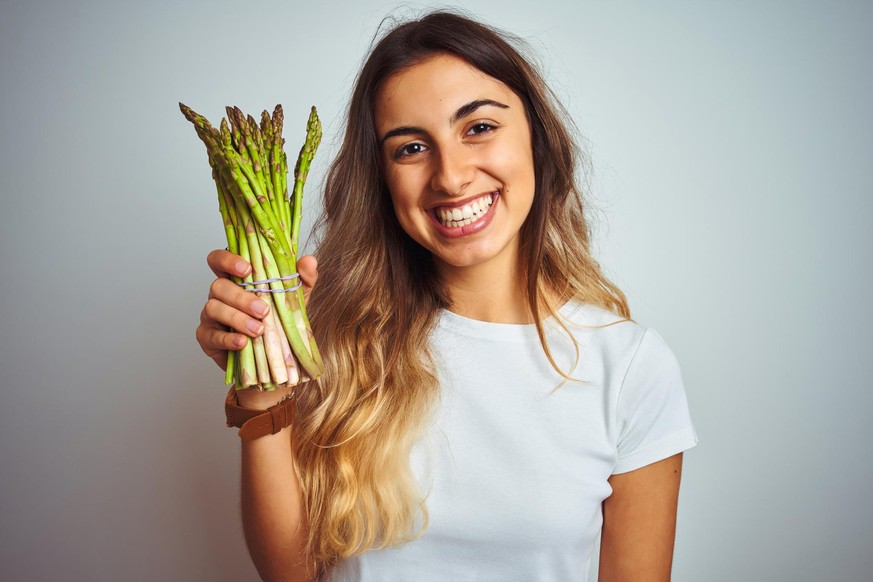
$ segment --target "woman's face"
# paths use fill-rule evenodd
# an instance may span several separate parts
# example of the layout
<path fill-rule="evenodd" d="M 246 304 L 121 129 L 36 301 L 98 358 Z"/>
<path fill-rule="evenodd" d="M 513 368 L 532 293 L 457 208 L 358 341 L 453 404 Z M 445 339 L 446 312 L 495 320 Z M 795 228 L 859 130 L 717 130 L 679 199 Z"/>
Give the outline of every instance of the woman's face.
<path fill-rule="evenodd" d="M 519 244 L 519 231 L 532 206 L 535 187 L 535 178 L 530 128 L 522 102 L 516 94 L 500 81 L 486 75 L 458 57 L 440 54 L 393 75 L 385 82 L 378 95 L 375 116 L 385 178 L 397 218 L 407 234 L 434 255 L 438 267 L 515 266 Z"/>

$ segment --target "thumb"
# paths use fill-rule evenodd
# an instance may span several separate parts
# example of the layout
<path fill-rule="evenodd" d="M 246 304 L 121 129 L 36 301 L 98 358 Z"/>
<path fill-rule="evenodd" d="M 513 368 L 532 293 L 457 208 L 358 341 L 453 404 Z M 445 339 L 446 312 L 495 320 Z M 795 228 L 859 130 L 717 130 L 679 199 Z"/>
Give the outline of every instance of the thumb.
<path fill-rule="evenodd" d="M 315 285 L 318 277 L 317 266 L 317 260 L 315 256 L 311 255 L 306 255 L 299 258 L 297 262 L 297 270 L 300 276 L 301 282 L 303 285 L 304 294 L 307 299 L 312 289 Z"/>

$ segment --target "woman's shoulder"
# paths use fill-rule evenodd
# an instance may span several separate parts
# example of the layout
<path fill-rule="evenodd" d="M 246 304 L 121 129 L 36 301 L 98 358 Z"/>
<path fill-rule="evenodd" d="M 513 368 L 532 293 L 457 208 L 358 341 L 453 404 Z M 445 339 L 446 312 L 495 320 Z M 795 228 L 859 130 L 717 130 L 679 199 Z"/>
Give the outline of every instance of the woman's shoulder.
<path fill-rule="evenodd" d="M 587 330 L 609 330 L 610 335 L 639 337 L 644 333 L 646 328 L 634 320 L 623 316 L 603 306 L 571 299 L 558 310 L 557 319 L 572 329 Z"/>
<path fill-rule="evenodd" d="M 618 314 L 603 306 L 571 300 L 558 311 L 560 321 L 564 324 L 575 340 L 583 345 L 597 348 L 606 358 L 614 360 L 618 364 L 629 365 L 631 360 L 674 362 L 675 357 L 671 349 L 660 333 L 652 328 Z"/>
<path fill-rule="evenodd" d="M 570 299 L 562 306 L 558 310 L 561 315 L 569 317 L 571 315 L 577 318 L 584 318 L 592 321 L 615 320 L 625 319 L 622 316 L 600 305 L 586 302 L 578 299 Z"/>

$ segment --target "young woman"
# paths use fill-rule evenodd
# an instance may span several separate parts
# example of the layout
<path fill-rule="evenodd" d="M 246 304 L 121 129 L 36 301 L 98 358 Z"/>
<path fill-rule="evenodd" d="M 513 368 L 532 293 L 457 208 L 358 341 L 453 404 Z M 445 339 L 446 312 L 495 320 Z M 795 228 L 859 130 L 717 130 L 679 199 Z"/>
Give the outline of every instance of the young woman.
<path fill-rule="evenodd" d="M 576 182 L 577 150 L 540 75 L 503 34 L 456 14 L 436 12 L 392 28 L 375 46 L 358 77 L 349 108 L 345 139 L 326 180 L 317 272 L 315 257 L 302 257 L 297 266 L 308 289 L 308 312 L 327 368 L 322 378 L 297 389 L 297 422 L 277 434 L 242 443 L 242 499 L 245 536 L 256 567 L 266 580 L 586 580 L 596 537 L 601 533 L 600 580 L 669 580 L 683 451 L 696 444 L 678 364 L 660 335 L 632 321 L 624 294 L 603 276 L 589 249 L 589 232 Z M 258 336 L 264 304 L 229 281 L 228 274 L 245 274 L 250 266 L 228 251 L 212 251 L 207 261 L 216 274 L 197 335 L 203 350 L 223 367 L 229 350 L 241 348 L 247 337 L 225 326 Z M 262 409 L 276 404 L 286 393 L 238 392 L 240 406 Z"/>

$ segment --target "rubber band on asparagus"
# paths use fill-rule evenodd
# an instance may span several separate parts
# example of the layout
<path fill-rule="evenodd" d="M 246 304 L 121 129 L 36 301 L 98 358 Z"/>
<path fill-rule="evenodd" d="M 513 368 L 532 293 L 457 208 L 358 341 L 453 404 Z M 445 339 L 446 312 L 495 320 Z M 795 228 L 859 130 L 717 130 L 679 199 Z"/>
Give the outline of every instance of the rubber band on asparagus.
<path fill-rule="evenodd" d="M 282 281 L 291 280 L 299 278 L 299 273 L 295 273 L 291 275 L 283 277 L 272 278 L 249 282 L 241 282 L 236 284 L 240 286 L 246 291 L 264 293 L 286 293 L 295 291 L 302 286 L 302 282 L 290 288 L 274 290 L 275 289 L 266 289 L 246 288 L 246 287 Z"/>

